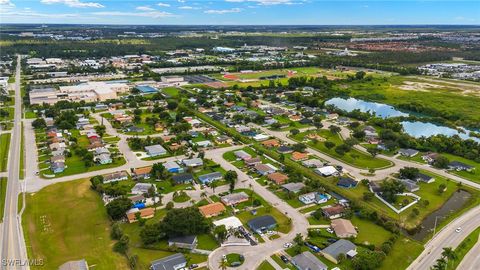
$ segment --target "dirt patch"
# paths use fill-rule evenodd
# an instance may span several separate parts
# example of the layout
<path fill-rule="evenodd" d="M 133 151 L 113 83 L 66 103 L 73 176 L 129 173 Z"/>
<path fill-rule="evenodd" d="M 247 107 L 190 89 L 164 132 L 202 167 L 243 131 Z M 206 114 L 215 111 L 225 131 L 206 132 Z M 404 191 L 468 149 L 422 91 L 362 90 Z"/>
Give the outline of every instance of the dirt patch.
<path fill-rule="evenodd" d="M 399 89 L 409 91 L 415 91 L 426 92 L 430 92 L 430 90 L 428 89 L 437 88 L 442 88 L 443 86 L 435 84 L 418 82 L 406 81 L 405 80 L 404 84 L 399 87 Z"/>

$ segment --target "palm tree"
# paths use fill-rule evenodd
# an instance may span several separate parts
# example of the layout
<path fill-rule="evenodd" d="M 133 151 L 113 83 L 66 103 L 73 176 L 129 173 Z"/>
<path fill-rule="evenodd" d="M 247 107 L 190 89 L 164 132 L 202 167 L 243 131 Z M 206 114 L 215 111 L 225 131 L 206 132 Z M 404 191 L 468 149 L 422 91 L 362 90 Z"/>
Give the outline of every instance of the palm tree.
<path fill-rule="evenodd" d="M 217 186 L 217 185 L 216 181 L 214 181 L 210 183 L 210 187 L 212 188 L 213 193 L 215 193 L 215 189 Z"/>
<path fill-rule="evenodd" d="M 207 194 L 204 190 L 200 195 L 201 198 L 206 198 L 207 196 Z"/>
<path fill-rule="evenodd" d="M 228 264 L 227 260 L 226 260 L 222 258 L 220 260 L 220 269 L 222 270 L 226 270 L 228 266 Z"/>
<path fill-rule="evenodd" d="M 455 261 L 453 260 L 457 259 L 457 256 L 454 250 L 450 247 L 444 247 L 442 253 L 442 257 L 445 257 L 447 260 L 446 267 L 448 267 L 448 263 L 451 261 Z"/>

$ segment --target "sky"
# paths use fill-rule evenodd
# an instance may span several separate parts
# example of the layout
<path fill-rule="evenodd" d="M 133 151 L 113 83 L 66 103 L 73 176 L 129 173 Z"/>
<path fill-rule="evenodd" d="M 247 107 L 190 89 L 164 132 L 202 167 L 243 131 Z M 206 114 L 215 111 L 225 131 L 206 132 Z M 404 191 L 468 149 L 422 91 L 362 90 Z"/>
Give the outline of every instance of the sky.
<path fill-rule="evenodd" d="M 419 24 L 480 25 L 480 0 L 463 1 L 425 0 L 421 1 L 409 0 L 384 1 L 374 0 L 367 1 L 353 0 L 207 0 L 171 0 L 157 1 L 149 0 L 145 1 L 125 0 L 0 0 L 0 23 L 36 23 L 85 24 L 125 24 L 142 25 L 146 24 L 157 25 L 167 24 L 180 25 L 335 25 L 386 25 Z"/>

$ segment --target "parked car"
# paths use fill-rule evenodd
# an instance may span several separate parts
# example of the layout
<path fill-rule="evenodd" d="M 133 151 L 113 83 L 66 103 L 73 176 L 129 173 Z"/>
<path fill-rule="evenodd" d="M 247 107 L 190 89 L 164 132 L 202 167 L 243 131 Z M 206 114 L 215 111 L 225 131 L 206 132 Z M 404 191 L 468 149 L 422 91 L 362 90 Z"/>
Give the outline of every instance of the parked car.
<path fill-rule="evenodd" d="M 197 264 L 193 264 L 191 265 L 190 265 L 189 269 L 194 269 L 198 267 L 198 265 Z"/>
<path fill-rule="evenodd" d="M 284 255 L 282 255 L 280 256 L 281 260 L 285 263 L 288 263 L 289 262 L 288 258 Z"/>

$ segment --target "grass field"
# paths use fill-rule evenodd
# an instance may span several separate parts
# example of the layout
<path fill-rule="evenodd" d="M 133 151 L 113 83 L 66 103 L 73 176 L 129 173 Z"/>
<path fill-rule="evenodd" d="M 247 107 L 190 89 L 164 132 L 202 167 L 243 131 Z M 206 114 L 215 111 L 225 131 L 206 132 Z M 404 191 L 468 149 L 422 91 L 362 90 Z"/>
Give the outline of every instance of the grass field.
<path fill-rule="evenodd" d="M 1 178 L 0 179 L 0 221 L 3 220 L 5 204 L 6 193 L 7 183 L 7 178 L 3 177 Z"/>
<path fill-rule="evenodd" d="M 325 146 L 324 142 L 319 141 L 315 142 L 309 140 L 307 144 L 312 147 L 334 158 L 336 158 L 355 167 L 366 169 L 371 168 L 375 169 L 387 167 L 391 166 L 392 164 L 390 161 L 378 158 L 375 158 L 368 154 L 364 153 L 352 148 L 352 150 L 347 153 L 343 155 L 338 154 L 333 148 L 330 149 Z M 320 130 L 316 132 L 316 133 L 328 141 L 335 143 L 336 146 L 343 144 L 343 141 L 338 134 L 333 134 L 328 130 Z M 291 137 L 299 142 L 303 141 L 306 135 L 313 132 L 311 131 L 300 133 Z"/>
<path fill-rule="evenodd" d="M 257 269 L 258 270 L 275 270 L 275 269 L 269 262 L 265 261 L 263 261 Z"/>
<path fill-rule="evenodd" d="M 90 182 L 86 179 L 65 183 L 61 183 L 49 186 L 37 193 L 26 195 L 27 205 L 22 223 L 27 243 L 29 258 L 43 258 L 45 263 L 42 267 L 32 267 L 32 269 L 56 269 L 66 261 L 85 258 L 90 265 L 96 265 L 94 269 L 130 269 L 124 257 L 112 251 L 113 242 L 110 238 L 110 221 L 107 215 L 100 196 L 90 189 Z"/>
<path fill-rule="evenodd" d="M 0 134 L 0 171 L 5 173 L 8 162 L 9 148 L 11 135 L 10 133 Z"/>
<path fill-rule="evenodd" d="M 458 266 L 467 253 L 468 253 L 479 240 L 480 232 L 480 227 L 476 229 L 465 238 L 454 250 L 457 257 L 455 260 L 448 262 L 449 269 L 457 269 Z"/>

